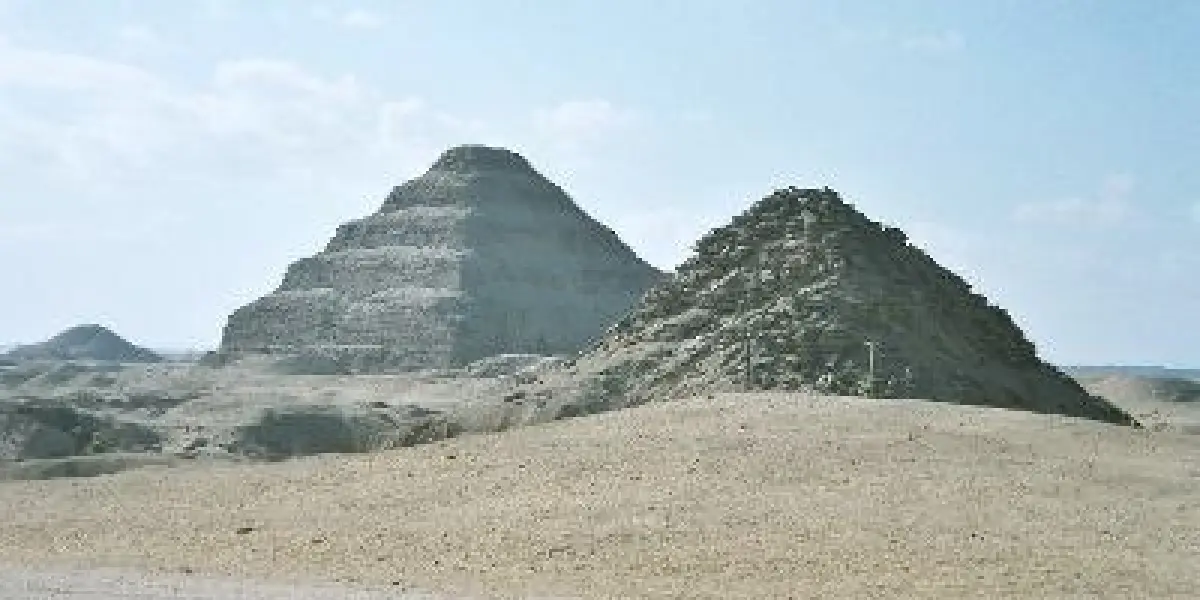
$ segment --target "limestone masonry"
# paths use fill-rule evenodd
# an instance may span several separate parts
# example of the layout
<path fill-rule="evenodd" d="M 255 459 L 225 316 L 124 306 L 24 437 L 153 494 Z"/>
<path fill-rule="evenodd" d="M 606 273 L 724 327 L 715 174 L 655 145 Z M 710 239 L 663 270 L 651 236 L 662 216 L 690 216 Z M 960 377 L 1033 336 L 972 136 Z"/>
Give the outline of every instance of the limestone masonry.
<path fill-rule="evenodd" d="M 569 354 L 581 349 L 621 317 L 663 274 L 636 256 L 613 231 L 585 214 L 562 189 L 536 172 L 523 157 L 504 149 L 463 145 L 444 152 L 425 174 L 393 189 L 377 213 L 342 225 L 322 252 L 289 265 L 279 289 L 232 313 L 224 330 L 221 352 L 310 353 L 333 357 L 364 371 L 379 368 L 449 368 L 499 354 Z"/>
<path fill-rule="evenodd" d="M 804 390 L 827 394 L 923 399 L 1052 413 L 1130 424 L 1131 416 L 1083 390 L 1079 384 L 1042 360 L 1006 312 L 971 291 L 968 284 L 907 242 L 903 231 L 873 222 L 828 190 L 787 188 L 766 197 L 730 223 L 707 234 L 695 245 L 695 254 L 679 267 L 671 280 L 649 292 L 640 305 L 615 324 L 601 342 L 560 373 L 546 373 L 544 384 L 533 384 L 518 396 L 560 396 L 565 404 L 598 411 L 642 402 L 724 391 L 755 390 Z"/>

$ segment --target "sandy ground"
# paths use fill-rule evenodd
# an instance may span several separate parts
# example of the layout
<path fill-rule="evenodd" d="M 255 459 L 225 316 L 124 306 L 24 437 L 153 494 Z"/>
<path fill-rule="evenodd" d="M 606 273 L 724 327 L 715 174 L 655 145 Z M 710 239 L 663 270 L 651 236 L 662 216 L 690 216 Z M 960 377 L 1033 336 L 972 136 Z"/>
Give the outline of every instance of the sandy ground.
<path fill-rule="evenodd" d="M 266 600 L 438 600 L 438 596 L 416 592 L 400 592 L 393 589 L 371 589 L 320 583 L 262 583 L 229 578 L 172 576 L 147 577 L 139 573 L 106 569 L 80 570 L 40 570 L 6 567 L 0 577 L 0 598 L 7 600 L 34 600 L 57 599 L 82 600 L 224 600 L 243 599 Z"/>
<path fill-rule="evenodd" d="M 777 394 L 681 401 L 369 455 L 316 457 L 272 464 L 140 469 L 107 477 L 0 483 L 0 563 L 67 569 L 110 567 L 178 577 L 228 576 L 286 581 L 299 576 L 346 584 L 403 585 L 450 594 L 515 597 L 860 598 L 884 597 L 1195 598 L 1200 591 L 1200 435 L 1146 431 L 1041 415 L 934 403 L 826 398 Z"/>

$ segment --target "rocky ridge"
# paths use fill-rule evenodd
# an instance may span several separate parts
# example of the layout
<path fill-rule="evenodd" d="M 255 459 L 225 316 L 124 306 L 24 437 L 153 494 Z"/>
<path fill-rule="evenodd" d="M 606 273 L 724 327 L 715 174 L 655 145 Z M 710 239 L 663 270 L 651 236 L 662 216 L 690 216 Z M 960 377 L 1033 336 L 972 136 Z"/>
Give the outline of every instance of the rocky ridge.
<path fill-rule="evenodd" d="M 220 351 L 227 355 L 250 352 L 295 353 L 323 357 L 350 373 L 385 369 L 456 368 L 486 357 L 504 354 L 570 354 L 582 349 L 625 313 L 662 274 L 635 255 L 614 233 L 581 210 L 562 189 L 538 173 L 522 156 L 504 149 L 462 145 L 444 152 L 426 173 L 393 189 L 377 213 L 342 225 L 322 252 L 291 264 L 277 290 L 232 313 L 225 328 Z"/>
<path fill-rule="evenodd" d="M 666 399 L 737 390 L 794 390 L 836 395 L 923 399 L 1074 416 L 1121 424 L 1136 424 L 1129 414 L 1082 389 L 1078 383 L 1043 361 L 1006 312 L 972 291 L 967 283 L 908 242 L 903 231 L 871 221 L 830 190 L 789 188 L 773 193 L 724 226 L 706 234 L 670 280 L 650 291 L 639 305 L 607 331 L 607 335 L 568 367 L 550 371 L 513 393 L 512 397 L 554 398 L 568 413 L 577 414 Z"/>

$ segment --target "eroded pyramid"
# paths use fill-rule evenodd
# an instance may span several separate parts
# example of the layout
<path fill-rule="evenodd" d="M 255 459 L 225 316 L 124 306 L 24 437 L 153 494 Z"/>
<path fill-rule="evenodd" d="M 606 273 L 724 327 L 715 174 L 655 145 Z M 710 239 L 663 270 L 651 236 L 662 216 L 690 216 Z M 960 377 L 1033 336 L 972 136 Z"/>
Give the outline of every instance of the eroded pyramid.
<path fill-rule="evenodd" d="M 564 191 L 534 170 L 522 156 L 504 149 L 463 145 L 444 152 L 426 173 L 393 189 L 377 213 L 342 225 L 322 252 L 291 264 L 278 290 L 232 313 L 224 332 L 221 352 L 319 353 L 339 356 L 362 368 L 447 368 L 504 353 L 567 354 L 579 351 L 631 308 L 647 289 L 662 278 L 662 273 L 642 260 L 609 229 L 582 211 Z"/>
<path fill-rule="evenodd" d="M 1132 425 L 1130 415 L 1085 391 L 1073 380 L 1039 358 L 1033 346 L 1005 312 L 971 290 L 968 284 L 907 242 L 903 232 L 871 221 L 828 189 L 787 189 L 774 192 L 726 225 L 707 234 L 695 245 L 695 252 L 669 280 L 654 289 L 565 373 L 548 374 L 542 390 L 527 390 L 521 395 L 570 396 L 563 404 L 585 412 L 666 399 L 726 391 L 791 390 L 840 395 L 922 399 L 1060 414 Z"/>

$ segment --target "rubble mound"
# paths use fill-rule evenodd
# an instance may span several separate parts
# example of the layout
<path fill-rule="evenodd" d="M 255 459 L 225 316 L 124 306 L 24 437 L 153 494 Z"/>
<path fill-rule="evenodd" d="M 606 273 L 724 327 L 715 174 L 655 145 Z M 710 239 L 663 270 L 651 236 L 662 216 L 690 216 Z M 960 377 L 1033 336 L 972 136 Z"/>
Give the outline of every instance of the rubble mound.
<path fill-rule="evenodd" d="M 562 189 L 539 174 L 522 156 L 504 149 L 462 145 L 444 152 L 426 173 L 393 189 L 377 213 L 342 225 L 322 252 L 291 264 L 277 290 L 232 313 L 224 329 L 221 354 L 271 353 L 304 355 L 302 362 L 345 373 L 395 369 L 458 368 L 480 359 L 501 354 L 557 355 L 575 353 L 600 336 L 606 327 L 621 317 L 663 274 L 635 255 L 614 233 L 581 210 Z"/>
<path fill-rule="evenodd" d="M 705 235 L 669 281 L 648 292 L 640 304 L 612 327 L 604 338 L 568 368 L 544 375 L 545 382 L 519 395 L 556 399 L 568 416 L 656 400 L 740 390 L 792 390 L 834 395 L 921 399 L 1066 415 L 1122 424 L 1137 424 L 1127 413 L 1082 389 L 1078 383 L 1042 360 L 1006 312 L 972 291 L 967 283 L 908 242 L 903 231 L 871 221 L 828 189 L 785 189 L 774 192 L 726 225 Z"/>
<path fill-rule="evenodd" d="M 39 344 L 20 346 L 6 354 L 6 358 L 16 360 L 33 360 L 66 361 L 75 360 L 138 363 L 162 362 L 162 357 L 150 350 L 136 346 L 122 338 L 107 328 L 97 324 L 87 324 L 70 328 Z"/>
<path fill-rule="evenodd" d="M 560 358 L 535 355 L 511 354 L 504 354 L 483 359 L 474 362 L 461 369 L 467 376 L 479 378 L 498 378 L 518 375 L 524 372 L 560 365 L 565 361 Z"/>
<path fill-rule="evenodd" d="M 459 435 L 460 429 L 437 411 L 426 410 L 419 407 L 303 405 L 264 410 L 253 423 L 238 427 L 231 449 L 243 455 L 276 460 L 300 456 L 330 453 L 364 453 L 442 440 Z"/>
<path fill-rule="evenodd" d="M 0 463 L 17 460 L 56 458 L 117 452 L 141 452 L 158 450 L 163 439 L 153 429 L 140 423 L 81 408 L 67 402 L 38 400 L 38 401 L 0 404 Z"/>

